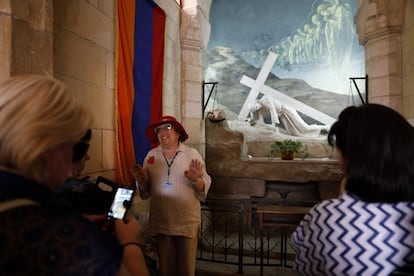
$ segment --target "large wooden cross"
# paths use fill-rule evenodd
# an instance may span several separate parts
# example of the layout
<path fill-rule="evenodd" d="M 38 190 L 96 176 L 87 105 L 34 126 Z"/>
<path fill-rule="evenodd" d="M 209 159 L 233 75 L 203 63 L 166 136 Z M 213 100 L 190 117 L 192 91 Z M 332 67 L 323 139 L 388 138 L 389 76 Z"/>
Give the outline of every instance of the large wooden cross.
<path fill-rule="evenodd" d="M 249 114 L 249 109 L 248 104 L 254 102 L 257 98 L 260 93 L 273 98 L 299 111 L 308 116 L 313 118 L 322 123 L 326 125 L 331 125 L 337 120 L 295 99 L 284 94 L 277 90 L 265 85 L 265 82 L 276 60 L 277 56 L 274 52 L 270 52 L 266 59 L 263 66 L 260 71 L 256 80 L 253 79 L 245 75 L 244 74 L 239 82 L 251 88 L 249 94 L 244 103 L 238 116 L 238 118 L 243 120 L 247 118 Z"/>

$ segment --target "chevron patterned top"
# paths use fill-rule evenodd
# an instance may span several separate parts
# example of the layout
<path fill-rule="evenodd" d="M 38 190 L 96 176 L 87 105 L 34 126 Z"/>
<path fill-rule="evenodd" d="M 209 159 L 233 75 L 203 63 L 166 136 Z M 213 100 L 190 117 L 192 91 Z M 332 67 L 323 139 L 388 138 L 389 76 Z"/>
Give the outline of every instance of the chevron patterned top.
<path fill-rule="evenodd" d="M 303 219 L 292 236 L 292 242 L 297 254 L 294 267 L 299 275 L 387 275 L 399 267 L 414 259 L 414 202 L 403 202 L 392 204 L 363 202 L 353 195 L 344 193 L 341 197 L 324 201 L 313 207 Z"/>

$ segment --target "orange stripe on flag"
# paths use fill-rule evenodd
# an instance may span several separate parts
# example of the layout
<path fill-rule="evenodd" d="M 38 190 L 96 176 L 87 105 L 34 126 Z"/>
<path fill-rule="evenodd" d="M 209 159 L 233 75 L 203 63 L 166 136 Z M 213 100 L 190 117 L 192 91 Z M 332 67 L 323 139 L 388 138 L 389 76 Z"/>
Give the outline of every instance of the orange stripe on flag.
<path fill-rule="evenodd" d="M 134 37 L 135 15 L 135 1 L 117 0 L 118 20 L 118 65 L 117 82 L 116 117 L 116 140 L 117 144 L 116 161 L 116 182 L 129 185 L 133 180 L 128 170 L 130 165 L 135 163 L 135 156 L 131 130 L 131 126 L 134 97 L 134 84 L 132 75 L 134 59 Z"/>

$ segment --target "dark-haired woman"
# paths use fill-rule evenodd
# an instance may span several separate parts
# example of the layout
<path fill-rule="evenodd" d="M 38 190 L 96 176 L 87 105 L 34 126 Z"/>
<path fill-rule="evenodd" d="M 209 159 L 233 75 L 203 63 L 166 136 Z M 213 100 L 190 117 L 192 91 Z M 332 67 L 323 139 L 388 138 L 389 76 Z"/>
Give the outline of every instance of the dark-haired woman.
<path fill-rule="evenodd" d="M 376 104 L 368 104 L 356 108 L 346 116 L 340 116 L 338 122 L 345 119 L 349 121 L 332 129 L 328 137 L 335 137 L 335 141 L 345 141 L 343 156 L 345 166 L 346 184 L 344 193 L 338 198 L 326 200 L 315 206 L 304 218 L 292 236 L 293 244 L 297 254 L 294 269 L 301 275 L 388 275 L 397 269 L 413 261 L 414 257 L 414 129 L 399 113 L 387 107 Z"/>

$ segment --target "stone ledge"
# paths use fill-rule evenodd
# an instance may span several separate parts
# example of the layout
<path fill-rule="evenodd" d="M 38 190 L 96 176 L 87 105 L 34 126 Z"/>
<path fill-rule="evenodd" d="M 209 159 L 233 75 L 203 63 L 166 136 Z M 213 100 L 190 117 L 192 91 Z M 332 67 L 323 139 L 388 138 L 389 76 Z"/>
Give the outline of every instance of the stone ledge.
<path fill-rule="evenodd" d="M 257 148 L 265 149 L 269 148 L 269 143 L 275 139 L 271 127 L 255 133 L 259 128 L 246 127 L 247 132 L 243 132 L 238 128 L 234 128 L 234 124 L 243 125 L 243 122 L 229 122 L 225 121 L 213 124 L 206 120 L 206 167 L 213 180 L 211 191 L 214 195 L 231 198 L 235 196 L 246 195 L 252 197 L 266 197 L 268 182 L 287 182 L 295 185 L 309 182 L 324 183 L 319 187 L 327 191 L 320 191 L 321 198 L 336 196 L 337 192 L 337 184 L 342 179 L 343 175 L 335 160 L 329 155 L 313 155 L 304 159 L 299 157 L 292 160 L 282 160 L 276 157 L 272 158 L 259 155 L 258 149 L 254 155 L 246 141 L 253 142 Z M 303 139 L 303 141 L 314 143 L 327 148 L 330 155 L 332 153 L 325 137 L 318 139 Z"/>
<path fill-rule="evenodd" d="M 281 158 L 275 157 L 270 158 L 266 157 L 240 157 L 241 161 L 245 162 L 260 163 L 269 163 L 267 162 L 276 163 L 294 163 L 303 164 L 307 163 L 314 164 L 337 164 L 337 160 L 336 159 L 328 158 L 295 158 L 292 160 L 282 160 Z"/>

